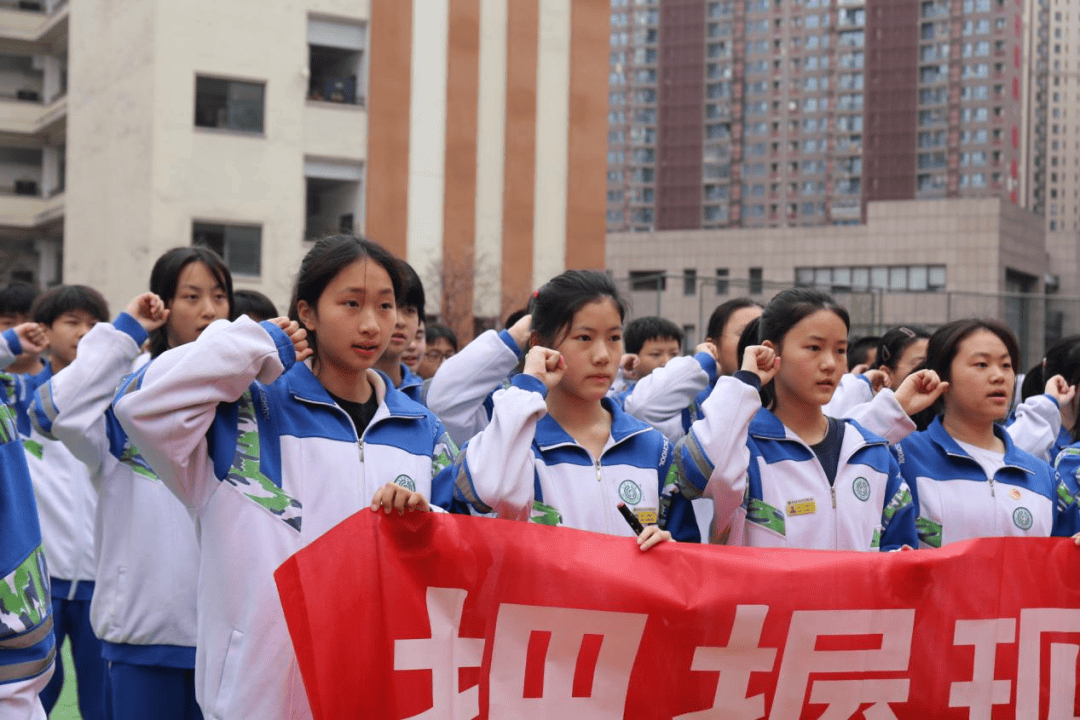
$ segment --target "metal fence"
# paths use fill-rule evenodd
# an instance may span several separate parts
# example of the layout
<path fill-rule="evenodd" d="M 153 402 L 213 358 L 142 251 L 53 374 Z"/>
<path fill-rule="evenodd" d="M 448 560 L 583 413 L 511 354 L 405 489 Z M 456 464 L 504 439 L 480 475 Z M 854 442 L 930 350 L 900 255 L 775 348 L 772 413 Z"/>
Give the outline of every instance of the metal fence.
<path fill-rule="evenodd" d="M 1004 321 L 1017 335 L 1022 353 L 1022 366 L 1026 368 L 1041 359 L 1046 346 L 1067 335 L 1080 333 L 1080 297 L 1023 293 L 981 293 L 961 291 L 903 292 L 884 289 L 855 290 L 833 287 L 820 287 L 847 308 L 851 316 L 851 336 L 879 335 L 897 325 L 918 325 L 931 331 L 949 321 L 970 317 L 992 317 Z M 777 292 L 794 286 L 789 283 L 656 274 L 647 277 L 617 278 L 615 283 L 632 304 L 628 319 L 650 315 L 663 316 L 683 328 L 687 347 L 691 348 L 704 337 L 710 315 L 716 306 L 732 298 L 746 296 L 765 305 Z"/>

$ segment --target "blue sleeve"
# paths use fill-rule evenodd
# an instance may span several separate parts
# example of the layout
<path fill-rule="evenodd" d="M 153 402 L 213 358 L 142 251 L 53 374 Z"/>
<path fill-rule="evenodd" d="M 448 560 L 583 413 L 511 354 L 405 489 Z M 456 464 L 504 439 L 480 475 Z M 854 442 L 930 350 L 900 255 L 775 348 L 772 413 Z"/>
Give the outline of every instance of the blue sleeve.
<path fill-rule="evenodd" d="M 1059 471 L 1051 476 L 1055 482 L 1054 524 L 1051 535 L 1057 537 L 1071 537 L 1080 531 L 1080 490 L 1074 472 L 1066 474 Z"/>
<path fill-rule="evenodd" d="M 142 326 L 134 317 L 125 312 L 121 312 L 113 322 L 113 326 L 117 329 L 129 335 L 134 341 L 136 346 L 140 347 L 145 343 L 149 336 L 145 329 Z"/>
<path fill-rule="evenodd" d="M 23 352 L 20 340 L 14 328 L 10 328 L 2 333 L 2 337 L 7 344 L 13 356 L 18 356 Z"/>

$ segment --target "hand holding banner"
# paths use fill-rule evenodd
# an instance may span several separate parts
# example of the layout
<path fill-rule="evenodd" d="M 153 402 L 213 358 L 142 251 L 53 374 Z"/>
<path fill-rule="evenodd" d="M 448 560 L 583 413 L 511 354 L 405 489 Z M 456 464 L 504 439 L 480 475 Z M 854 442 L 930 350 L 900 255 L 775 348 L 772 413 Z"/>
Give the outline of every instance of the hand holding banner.
<path fill-rule="evenodd" d="M 647 718 L 771 720 L 867 718 L 1073 718 L 1077 713 L 1077 658 L 1080 647 L 1080 550 L 1068 539 L 981 539 L 931 551 L 870 553 L 756 549 L 667 543 L 641 554 L 634 540 L 526 523 L 436 514 L 397 517 L 362 510 L 289 559 L 276 573 L 281 599 L 316 718 L 558 718 Z"/>

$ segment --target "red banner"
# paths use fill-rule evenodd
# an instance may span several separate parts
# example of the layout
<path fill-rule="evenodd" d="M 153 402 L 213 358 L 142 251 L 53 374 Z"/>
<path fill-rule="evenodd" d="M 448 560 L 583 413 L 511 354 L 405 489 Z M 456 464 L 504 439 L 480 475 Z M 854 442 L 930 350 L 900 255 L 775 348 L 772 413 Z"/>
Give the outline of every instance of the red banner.
<path fill-rule="evenodd" d="M 983 539 L 931 550 L 887 554 L 753 549 L 668 543 L 642 554 L 631 539 L 532 524 L 437 514 L 386 517 L 366 510 L 356 514 L 285 562 L 275 575 L 302 673 L 317 718 L 577 719 L 630 718 L 754 720 L 936 718 L 1073 718 L 1078 715 L 1077 658 L 1080 647 L 1080 550 L 1069 540 Z"/>

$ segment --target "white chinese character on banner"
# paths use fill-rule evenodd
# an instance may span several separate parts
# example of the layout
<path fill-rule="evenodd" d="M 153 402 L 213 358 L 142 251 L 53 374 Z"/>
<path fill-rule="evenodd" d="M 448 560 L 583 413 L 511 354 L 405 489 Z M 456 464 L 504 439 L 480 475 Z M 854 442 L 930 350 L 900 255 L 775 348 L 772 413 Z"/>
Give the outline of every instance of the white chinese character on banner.
<path fill-rule="evenodd" d="M 463 605 L 468 592 L 464 589 L 428 587 L 426 600 L 431 636 L 425 639 L 394 640 L 394 669 L 398 671 L 413 670 L 431 670 L 433 708 L 412 717 L 427 720 L 472 720 L 479 715 L 479 686 L 474 686 L 462 692 L 458 690 L 459 668 L 480 667 L 483 657 L 484 639 L 457 638 Z"/>
<path fill-rule="evenodd" d="M 495 632 L 490 675 L 490 717 L 523 720 L 534 718 L 553 718 L 602 720 L 623 718 L 630 678 L 647 620 L 645 614 L 517 605 L 504 603 L 500 606 Z M 539 697 L 524 697 L 530 640 L 534 632 L 551 633 L 542 667 L 542 691 Z M 600 644 L 594 668 L 582 667 L 583 673 L 592 677 L 591 688 L 579 698 L 573 696 L 575 678 L 580 663 L 592 661 L 582 650 L 586 636 L 599 636 Z"/>
<path fill-rule="evenodd" d="M 852 673 L 908 671 L 915 612 L 913 608 L 888 610 L 852 610 L 796 611 L 792 616 L 769 720 L 797 720 L 801 714 L 811 673 Z M 866 720 L 896 720 L 889 704 L 907 702 L 910 679 L 825 680 L 817 679 L 812 682 L 809 703 L 829 705 L 818 720 L 846 720 L 859 711 L 862 704 L 873 703 L 863 714 Z M 865 650 L 816 650 L 819 636 L 856 636 L 881 635 L 881 648 Z"/>
<path fill-rule="evenodd" d="M 757 695 L 751 698 L 746 698 L 751 672 L 770 672 L 774 666 L 777 648 L 758 648 L 768 607 L 763 605 L 738 605 L 728 642 L 725 647 L 696 647 L 691 667 L 693 671 L 720 671 L 712 708 L 679 715 L 673 720 L 758 720 L 765 716 L 765 695 Z"/>
<path fill-rule="evenodd" d="M 1020 617 L 1020 640 L 1018 657 L 1016 718 L 1033 718 L 1038 716 L 1040 699 L 1042 647 L 1041 635 L 1046 632 L 1069 633 L 1080 633 L 1080 609 L 1022 609 Z M 1072 713 L 1076 703 L 1076 680 L 1078 645 L 1074 643 L 1050 643 L 1049 709 L 1047 717 L 1053 720 L 1078 720 Z"/>
<path fill-rule="evenodd" d="M 1009 704 L 1011 697 L 1011 680 L 995 680 L 995 664 L 997 645 L 1003 643 L 1014 643 L 1016 621 L 1012 618 L 979 620 L 957 620 L 954 632 L 954 645 L 974 645 L 974 657 L 971 681 L 957 681 L 950 684 L 949 707 L 969 707 L 969 720 L 991 720 L 993 705 Z"/>

